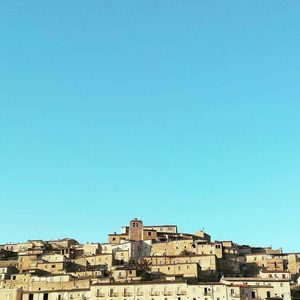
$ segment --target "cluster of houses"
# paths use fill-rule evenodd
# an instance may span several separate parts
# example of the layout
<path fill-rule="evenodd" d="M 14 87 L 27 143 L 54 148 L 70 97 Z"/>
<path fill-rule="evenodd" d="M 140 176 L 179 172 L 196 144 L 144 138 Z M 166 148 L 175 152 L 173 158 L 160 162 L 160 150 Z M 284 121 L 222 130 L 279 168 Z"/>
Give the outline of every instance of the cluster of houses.
<path fill-rule="evenodd" d="M 108 243 L 93 243 L 81 244 L 73 239 L 67 239 L 45 241 L 41 240 L 32 240 L 22 243 L 0 245 L 0 300 L 99 300 L 103 299 L 118 300 L 169 300 L 173 299 L 208 300 L 291 300 L 291 286 L 297 285 L 300 272 L 300 253 L 283 253 L 281 249 L 276 250 L 269 247 L 254 247 L 236 244 L 231 241 L 211 241 L 211 237 L 202 230 L 192 234 L 178 232 L 177 225 L 145 226 L 141 220 L 134 219 L 118 233 L 108 234 Z"/>

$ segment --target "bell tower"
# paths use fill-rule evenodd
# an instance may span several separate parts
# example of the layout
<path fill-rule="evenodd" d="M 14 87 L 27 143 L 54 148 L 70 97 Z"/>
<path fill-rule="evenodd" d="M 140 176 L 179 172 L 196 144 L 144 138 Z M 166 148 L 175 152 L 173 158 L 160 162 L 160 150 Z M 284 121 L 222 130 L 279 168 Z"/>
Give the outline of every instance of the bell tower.
<path fill-rule="evenodd" d="M 142 220 L 139 220 L 136 218 L 130 221 L 129 232 L 129 240 L 136 241 L 142 241 L 143 239 L 143 224 Z"/>

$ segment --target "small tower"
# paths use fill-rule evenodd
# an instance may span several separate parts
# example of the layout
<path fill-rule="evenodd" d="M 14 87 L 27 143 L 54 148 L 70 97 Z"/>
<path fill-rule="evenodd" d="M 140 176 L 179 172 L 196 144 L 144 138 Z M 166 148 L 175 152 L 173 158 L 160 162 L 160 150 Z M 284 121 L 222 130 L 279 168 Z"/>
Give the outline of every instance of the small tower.
<path fill-rule="evenodd" d="M 136 218 L 130 221 L 129 232 L 129 240 L 136 241 L 142 241 L 143 239 L 143 224 L 142 220 L 139 220 Z"/>

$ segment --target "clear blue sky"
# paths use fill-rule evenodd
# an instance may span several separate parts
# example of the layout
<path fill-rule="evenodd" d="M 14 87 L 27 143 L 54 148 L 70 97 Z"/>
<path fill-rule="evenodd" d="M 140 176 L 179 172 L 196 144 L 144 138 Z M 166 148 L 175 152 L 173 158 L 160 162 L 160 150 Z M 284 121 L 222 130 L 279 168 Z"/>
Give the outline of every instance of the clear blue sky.
<path fill-rule="evenodd" d="M 72 237 L 82 241 L 105 241 L 107 233 L 116 231 L 134 217 L 142 218 L 146 224 L 177 223 L 182 231 L 193 232 L 203 227 L 215 239 L 228 239 L 248 244 L 282 247 L 287 251 L 300 251 L 299 231 L 300 187 L 300 1 L 68 1 L 20 1 L 3 0 L 0 5 L 0 212 L 1 227 L 0 242 Z"/>

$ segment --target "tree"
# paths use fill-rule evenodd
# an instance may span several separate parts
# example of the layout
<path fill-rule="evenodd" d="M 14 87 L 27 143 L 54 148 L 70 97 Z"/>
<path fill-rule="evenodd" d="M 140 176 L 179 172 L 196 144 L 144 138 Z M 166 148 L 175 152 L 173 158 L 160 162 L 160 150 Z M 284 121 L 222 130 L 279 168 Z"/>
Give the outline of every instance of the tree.
<path fill-rule="evenodd" d="M 190 256 L 194 255 L 194 253 L 185 249 L 181 251 L 180 256 Z"/>
<path fill-rule="evenodd" d="M 141 280 L 144 281 L 150 280 L 151 278 L 151 262 L 143 258 L 139 260 L 138 261 L 136 267 L 138 277 L 139 276 L 141 276 Z"/>

